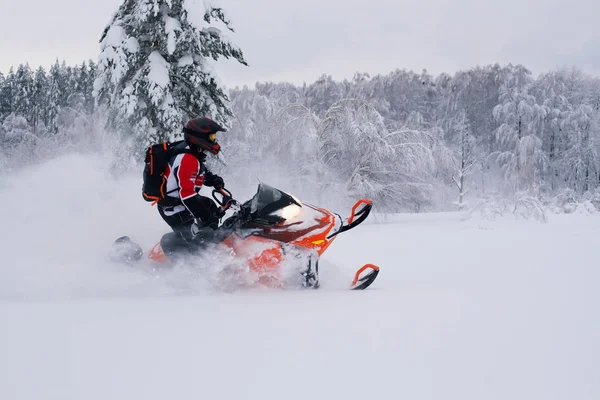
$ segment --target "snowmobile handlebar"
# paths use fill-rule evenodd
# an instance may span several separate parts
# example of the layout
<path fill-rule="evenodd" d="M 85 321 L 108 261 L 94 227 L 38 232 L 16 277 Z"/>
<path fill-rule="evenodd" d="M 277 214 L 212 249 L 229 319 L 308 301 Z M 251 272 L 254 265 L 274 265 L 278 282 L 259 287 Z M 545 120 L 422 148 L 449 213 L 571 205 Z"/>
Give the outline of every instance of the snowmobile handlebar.
<path fill-rule="evenodd" d="M 230 191 L 224 188 L 214 189 L 212 192 L 212 196 L 215 201 L 220 205 L 223 210 L 227 210 L 233 205 L 238 204 L 237 200 L 234 200 L 232 195 Z M 216 195 L 219 194 L 220 198 Z"/>

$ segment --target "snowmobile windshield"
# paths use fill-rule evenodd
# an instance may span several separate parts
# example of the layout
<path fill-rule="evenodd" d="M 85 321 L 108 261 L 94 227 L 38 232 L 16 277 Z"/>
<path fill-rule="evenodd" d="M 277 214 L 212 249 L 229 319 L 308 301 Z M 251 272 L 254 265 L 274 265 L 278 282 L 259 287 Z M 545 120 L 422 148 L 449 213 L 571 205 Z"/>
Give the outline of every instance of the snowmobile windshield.
<path fill-rule="evenodd" d="M 294 197 L 280 190 L 260 182 L 257 192 L 250 201 L 250 209 L 252 221 L 260 224 L 275 225 L 293 217 L 300 212 L 302 205 L 300 201 Z"/>

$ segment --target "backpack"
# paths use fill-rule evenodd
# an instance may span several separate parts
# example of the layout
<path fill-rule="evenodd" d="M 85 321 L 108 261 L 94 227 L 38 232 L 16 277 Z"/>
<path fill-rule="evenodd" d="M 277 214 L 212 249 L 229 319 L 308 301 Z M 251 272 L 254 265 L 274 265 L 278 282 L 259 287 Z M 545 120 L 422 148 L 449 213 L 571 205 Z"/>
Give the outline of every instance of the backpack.
<path fill-rule="evenodd" d="M 179 141 L 174 143 L 166 142 L 152 145 L 147 148 L 145 158 L 145 166 L 143 172 L 143 180 L 142 195 L 145 200 L 154 204 L 163 199 L 170 192 L 166 192 L 167 177 L 165 176 L 166 168 L 170 159 L 181 153 L 193 153 L 190 149 L 175 148 L 184 141 Z"/>

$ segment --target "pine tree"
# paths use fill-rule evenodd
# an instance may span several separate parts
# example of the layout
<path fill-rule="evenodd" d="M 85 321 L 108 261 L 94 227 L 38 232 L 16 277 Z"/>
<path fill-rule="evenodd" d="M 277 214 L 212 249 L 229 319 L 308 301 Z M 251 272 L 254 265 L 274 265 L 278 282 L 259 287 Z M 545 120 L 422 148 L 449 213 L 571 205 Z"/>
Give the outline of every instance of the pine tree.
<path fill-rule="evenodd" d="M 72 110 L 79 111 L 83 109 L 85 98 L 80 82 L 81 69 L 78 67 L 73 68 L 69 66 L 63 69 L 65 80 L 64 78 L 65 86 L 64 91 L 65 95 L 60 104 L 67 107 Z"/>
<path fill-rule="evenodd" d="M 34 84 L 32 106 L 33 109 L 32 114 L 32 123 L 33 133 L 37 134 L 41 122 L 45 126 L 47 123 L 47 108 L 48 82 L 48 78 L 45 71 L 41 66 L 36 71 L 34 79 Z"/>
<path fill-rule="evenodd" d="M 79 68 L 79 72 L 77 84 L 77 89 L 81 96 L 83 102 L 80 106 L 80 108 L 83 112 L 87 114 L 92 115 L 94 111 L 94 99 L 92 95 L 93 87 L 93 79 L 95 72 L 95 63 L 91 60 L 88 62 L 83 62 Z"/>
<path fill-rule="evenodd" d="M 9 71 L 4 80 L 3 86 L 0 89 L 0 115 L 2 119 L 0 122 L 14 111 L 14 106 L 15 79 L 14 69 L 11 67 Z"/>
<path fill-rule="evenodd" d="M 58 60 L 50 67 L 49 78 L 48 98 L 47 109 L 47 127 L 50 132 L 56 134 L 58 131 L 58 118 L 61 108 L 61 99 L 63 91 L 63 79 L 60 66 L 59 66 Z"/>
<path fill-rule="evenodd" d="M 14 108 L 15 113 L 24 117 L 31 123 L 31 114 L 32 108 L 31 101 L 33 93 L 33 74 L 27 62 L 25 65 L 20 64 L 15 74 Z"/>
<path fill-rule="evenodd" d="M 211 6 L 208 0 L 125 0 L 101 36 L 101 52 L 98 65 L 98 76 L 94 84 L 94 94 L 99 102 L 106 102 L 115 117 L 110 122 L 111 127 L 117 129 L 126 120 L 136 133 L 148 141 L 171 138 L 180 132 L 183 122 L 192 116 L 209 115 L 222 124 L 229 127 L 228 118 L 231 114 L 228 97 L 209 64 L 208 58 L 232 57 L 246 66 L 242 52 L 225 38 L 218 26 L 221 22 L 228 29 L 233 31 L 223 9 Z"/>
<path fill-rule="evenodd" d="M 4 95 L 6 84 L 6 79 L 3 74 L 0 70 L 0 122 L 2 121 L 5 115 L 4 107 L 4 101 L 5 97 Z"/>

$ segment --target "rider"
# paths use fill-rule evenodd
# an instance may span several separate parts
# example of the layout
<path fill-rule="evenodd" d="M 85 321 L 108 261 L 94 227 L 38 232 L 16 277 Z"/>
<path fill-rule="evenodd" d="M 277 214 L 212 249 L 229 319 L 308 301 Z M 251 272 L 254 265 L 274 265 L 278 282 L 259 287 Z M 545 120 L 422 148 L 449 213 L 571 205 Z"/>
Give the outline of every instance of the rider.
<path fill-rule="evenodd" d="M 203 239 L 209 239 L 217 228 L 220 220 L 225 213 L 213 200 L 198 193 L 203 185 L 210 186 L 217 190 L 224 189 L 224 180 L 219 176 L 210 172 L 204 164 L 207 152 L 217 155 L 220 151 L 220 147 L 216 140 L 217 131 L 227 131 L 209 117 L 199 117 L 189 120 L 183 129 L 184 141 L 175 146 L 190 152 L 181 153 L 170 159 L 165 173 L 167 177 L 166 190 L 167 195 L 157 204 L 160 215 L 180 237 L 188 244 Z"/>

